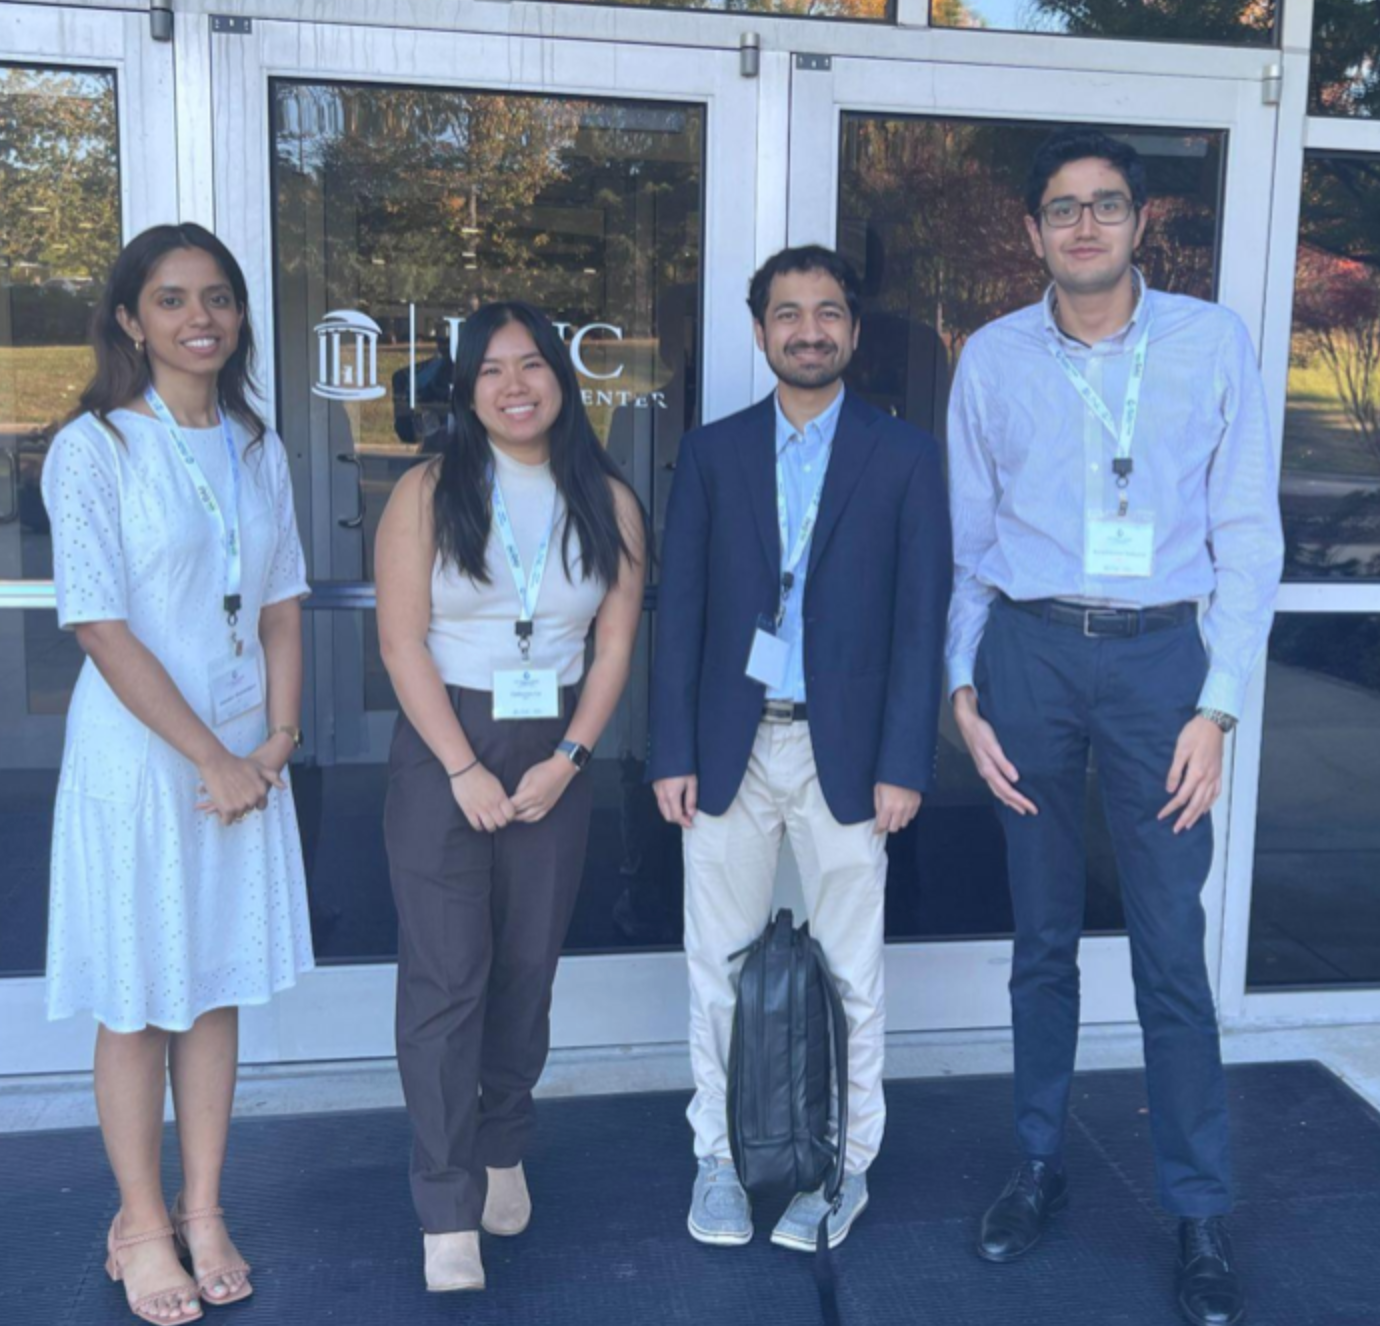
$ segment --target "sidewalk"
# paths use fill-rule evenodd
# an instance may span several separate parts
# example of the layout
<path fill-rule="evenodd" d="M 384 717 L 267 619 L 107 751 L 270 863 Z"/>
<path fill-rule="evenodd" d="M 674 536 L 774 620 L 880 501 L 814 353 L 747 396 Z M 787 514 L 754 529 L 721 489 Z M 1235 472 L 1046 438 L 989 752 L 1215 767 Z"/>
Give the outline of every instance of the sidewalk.
<path fill-rule="evenodd" d="M 403 1099 L 393 1060 L 242 1067 L 235 1114 L 244 1118 L 402 1107 Z M 1324 1064 L 1380 1111 L 1380 1024 L 1224 1032 L 1223 1058 L 1230 1064 L 1314 1059 Z M 692 1085 L 685 1045 L 629 1048 L 611 1048 L 553 1051 L 537 1095 L 552 1098 L 688 1089 Z M 887 1038 L 887 1076 L 889 1080 L 1009 1073 L 1012 1066 L 1010 1032 L 903 1033 Z M 89 1073 L 34 1077 L 0 1078 L 0 1133 L 93 1126 L 97 1121 Z M 1078 1066 L 1081 1071 L 1139 1066 L 1142 1061 L 1139 1029 L 1132 1027 L 1091 1027 L 1083 1029 Z"/>

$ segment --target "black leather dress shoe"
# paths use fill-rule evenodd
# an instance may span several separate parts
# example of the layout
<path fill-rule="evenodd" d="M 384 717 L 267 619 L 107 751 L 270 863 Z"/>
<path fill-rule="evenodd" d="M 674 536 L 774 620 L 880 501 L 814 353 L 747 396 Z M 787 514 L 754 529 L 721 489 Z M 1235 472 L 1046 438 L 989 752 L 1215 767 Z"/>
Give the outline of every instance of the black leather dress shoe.
<path fill-rule="evenodd" d="M 1184 1218 L 1179 1223 L 1179 1266 L 1177 1276 L 1178 1302 L 1184 1317 L 1195 1326 L 1235 1326 L 1244 1319 L 1246 1308 L 1245 1296 L 1235 1269 L 1231 1241 L 1220 1217 L 1201 1219 Z"/>
<path fill-rule="evenodd" d="M 1068 1205 L 1067 1181 L 1062 1171 L 1055 1171 L 1045 1161 L 1027 1160 L 1018 1167 L 998 1199 L 983 1217 L 977 1248 L 978 1255 L 989 1262 L 1002 1263 L 1012 1261 L 1027 1252 L 1039 1242 L 1050 1216 Z"/>

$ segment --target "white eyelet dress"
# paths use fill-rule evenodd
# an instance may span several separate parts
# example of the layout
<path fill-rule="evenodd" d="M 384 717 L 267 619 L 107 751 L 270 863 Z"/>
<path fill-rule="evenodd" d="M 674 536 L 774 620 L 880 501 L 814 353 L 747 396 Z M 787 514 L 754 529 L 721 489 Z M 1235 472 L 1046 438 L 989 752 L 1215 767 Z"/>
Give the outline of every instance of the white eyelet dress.
<path fill-rule="evenodd" d="M 128 1033 L 150 1025 L 180 1032 L 213 1008 L 263 1003 L 313 965 L 300 839 L 290 791 L 271 790 L 266 809 L 230 826 L 197 809 L 197 768 L 130 713 L 88 659 L 73 692 L 55 811 L 47 956 L 47 1012 L 54 1020 L 88 1009 L 109 1029 Z M 59 432 L 45 463 L 41 485 L 51 522 L 59 621 L 67 629 L 84 622 L 121 620 L 160 661 L 192 708 L 211 726 L 209 667 L 229 654 L 224 606 L 224 542 L 161 424 L 139 413 L 119 409 L 110 416 L 125 440 L 123 445 L 89 414 Z M 247 430 L 231 424 L 242 457 L 239 504 L 243 567 L 239 637 L 256 648 L 261 607 L 308 593 L 286 453 L 275 433 L 249 451 Z M 231 499 L 230 466 L 221 431 L 217 428 L 184 432 L 223 511 Z M 213 730 L 230 751 L 245 756 L 266 738 L 266 708 L 261 706 Z"/>

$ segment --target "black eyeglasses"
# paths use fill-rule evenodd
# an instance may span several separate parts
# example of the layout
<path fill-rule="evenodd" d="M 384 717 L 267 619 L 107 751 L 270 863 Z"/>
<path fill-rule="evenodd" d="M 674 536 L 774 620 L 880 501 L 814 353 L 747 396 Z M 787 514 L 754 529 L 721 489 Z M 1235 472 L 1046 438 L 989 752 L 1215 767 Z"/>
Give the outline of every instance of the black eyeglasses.
<path fill-rule="evenodd" d="M 1039 213 L 1051 228 L 1071 228 L 1080 224 L 1084 210 L 1090 209 L 1096 222 L 1101 225 L 1108 226 L 1120 225 L 1127 221 L 1135 211 L 1133 201 L 1124 194 L 1109 194 L 1097 198 L 1090 202 L 1081 202 L 1072 198 L 1057 199 L 1039 208 Z"/>

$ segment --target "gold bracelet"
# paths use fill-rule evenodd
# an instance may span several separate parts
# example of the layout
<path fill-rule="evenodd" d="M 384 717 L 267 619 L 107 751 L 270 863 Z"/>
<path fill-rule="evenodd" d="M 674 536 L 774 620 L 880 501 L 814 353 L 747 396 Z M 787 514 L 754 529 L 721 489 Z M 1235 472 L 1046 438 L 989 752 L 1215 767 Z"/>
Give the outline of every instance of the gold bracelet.
<path fill-rule="evenodd" d="M 300 727 L 288 725 L 278 725 L 271 728 L 267 734 L 266 740 L 271 738 L 281 733 L 289 736 L 293 743 L 294 747 L 300 749 L 303 743 L 302 732 Z"/>

